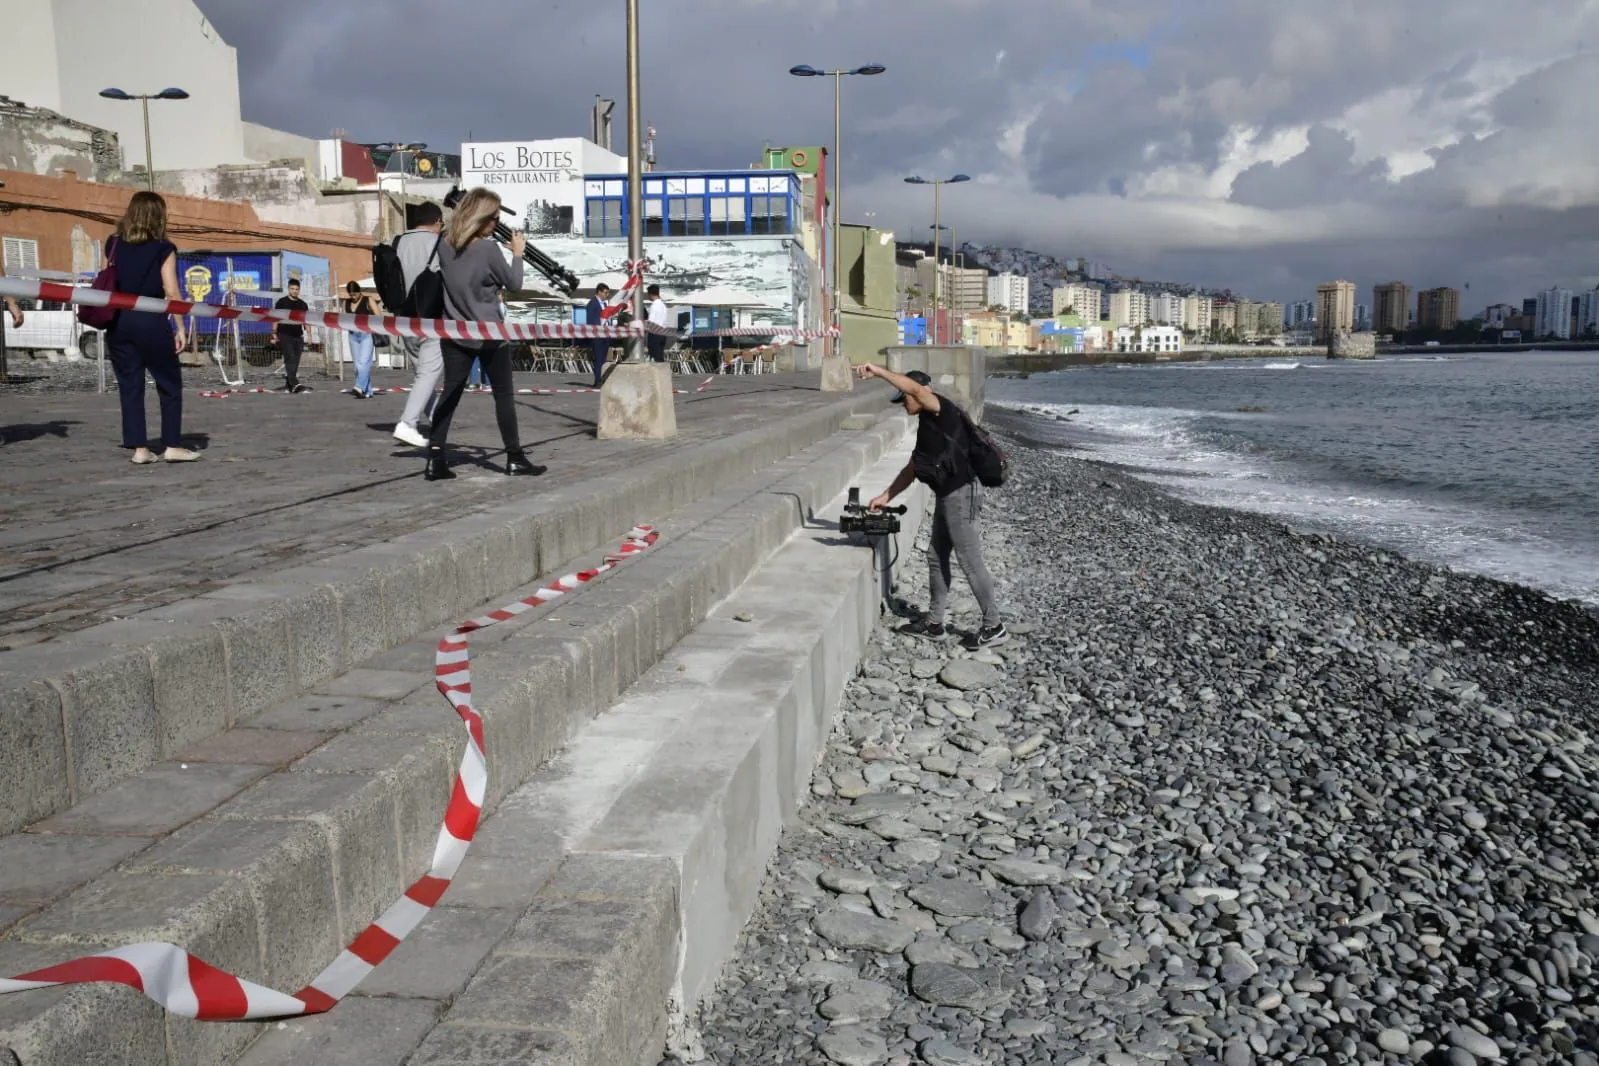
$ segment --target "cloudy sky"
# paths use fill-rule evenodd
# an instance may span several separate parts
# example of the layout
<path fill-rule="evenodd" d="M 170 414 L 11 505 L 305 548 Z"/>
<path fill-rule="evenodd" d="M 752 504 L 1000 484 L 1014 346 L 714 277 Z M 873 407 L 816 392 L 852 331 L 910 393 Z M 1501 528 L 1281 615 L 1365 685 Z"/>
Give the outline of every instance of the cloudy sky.
<path fill-rule="evenodd" d="M 921 240 L 931 220 L 931 191 L 902 184 L 904 175 L 972 174 L 973 183 L 946 189 L 943 218 L 963 239 L 1101 259 L 1122 274 L 1224 287 L 1261 299 L 1309 298 L 1317 281 L 1342 276 L 1368 287 L 1397 277 L 1419 287 L 1470 285 L 1463 311 L 1558 284 L 1594 288 L 1599 274 L 1599 0 L 1115 0 L 643 0 L 643 118 L 656 126 L 662 169 L 745 167 L 765 145 L 823 144 L 832 136 L 829 82 L 789 77 L 788 66 L 887 64 L 886 75 L 845 80 L 844 213 Z M 341 126 L 356 140 L 419 140 L 448 151 L 467 138 L 512 140 L 585 134 L 594 94 L 624 98 L 623 0 L 475 0 L 469 5 L 426 0 L 197 0 L 239 54 L 245 118 L 315 137 Z"/>

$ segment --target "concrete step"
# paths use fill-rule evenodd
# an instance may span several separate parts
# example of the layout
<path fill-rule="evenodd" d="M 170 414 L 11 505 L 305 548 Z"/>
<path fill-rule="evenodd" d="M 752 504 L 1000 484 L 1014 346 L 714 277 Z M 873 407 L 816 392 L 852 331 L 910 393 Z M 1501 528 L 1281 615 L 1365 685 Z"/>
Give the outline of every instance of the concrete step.
<path fill-rule="evenodd" d="M 0 973 L 14 974 L 115 945 L 148 940 L 175 942 L 222 969 L 291 992 L 298 989 L 426 867 L 461 749 L 460 724 L 431 686 L 435 632 L 374 654 L 305 696 L 286 699 L 94 797 L 37 830 L 0 839 L 0 898 L 38 911 L 18 920 L 0 941 Z M 902 436 L 904 424 L 876 414 L 742 478 L 694 487 L 674 479 L 691 506 L 661 522 L 662 544 L 574 597 L 472 637 L 474 692 L 487 729 L 490 781 L 486 813 L 543 766 L 759 567 L 801 523 Z M 0 1046 L 26 1064 L 134 1063 L 217 1064 L 233 1059 L 264 1027 L 197 1023 L 166 1015 L 135 992 L 113 986 L 78 986 L 0 997 Z M 544 869 L 497 849 L 491 838 L 452 887 L 434 921 L 370 981 L 429 986 L 462 972 L 461 945 L 496 940 L 552 877 L 561 853 Z M 473 616 L 532 591 L 527 587 L 468 604 L 458 615 Z M 652 518 L 645 505 L 660 496 L 640 491 L 629 521 Z M 428 937 L 452 932 L 443 952 L 427 951 Z M 508 569 L 514 543 L 498 545 Z"/>
<path fill-rule="evenodd" d="M 712 989 L 755 905 L 768 861 L 806 789 L 846 681 L 857 665 L 881 603 L 880 557 L 840 539 L 832 522 L 844 499 L 838 496 L 778 551 L 557 758 L 509 796 L 485 825 L 463 872 L 469 886 L 445 900 L 433 922 L 360 988 L 347 1011 L 289 1022 L 264 1034 L 238 1066 L 455 1066 L 514 1063 L 530 1066 L 655 1066 L 670 1039 L 689 1039 L 683 1021 Z M 876 489 L 905 464 L 911 441 L 905 438 L 855 482 Z M 918 486 L 900 542 L 913 543 L 927 500 Z"/>
<path fill-rule="evenodd" d="M 637 445 L 637 461 L 577 486 L 568 486 L 308 565 L 279 571 L 269 580 L 226 584 L 201 595 L 0 655 L 0 833 L 8 833 L 66 810 L 262 710 L 341 675 L 353 666 L 432 629 L 563 561 L 607 545 L 645 516 L 672 513 L 825 438 L 863 411 L 879 412 L 881 399 L 858 394 L 820 408 L 811 407 L 734 436 L 652 458 L 651 444 Z"/>

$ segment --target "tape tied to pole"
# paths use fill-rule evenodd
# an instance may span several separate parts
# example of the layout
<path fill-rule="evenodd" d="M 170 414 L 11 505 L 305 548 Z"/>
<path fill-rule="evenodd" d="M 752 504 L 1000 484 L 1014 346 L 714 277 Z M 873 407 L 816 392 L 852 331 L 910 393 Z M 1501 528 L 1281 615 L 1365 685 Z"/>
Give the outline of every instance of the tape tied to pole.
<path fill-rule="evenodd" d="M 0 981 L 0 995 L 70 984 L 115 983 L 134 988 L 173 1014 L 204 1021 L 268 1020 L 326 1013 L 339 1004 L 418 927 L 442 897 L 459 870 L 477 830 L 487 789 L 486 740 L 482 716 L 474 706 L 468 640 L 471 634 L 568 595 L 651 548 L 660 539 L 657 529 L 641 525 L 630 531 L 618 550 L 596 567 L 559 578 L 525 598 L 457 626 L 437 644 L 434 672 L 436 686 L 466 727 L 467 742 L 428 870 L 303 989 L 291 995 L 234 976 L 171 944 L 149 942 L 123 946 Z"/>

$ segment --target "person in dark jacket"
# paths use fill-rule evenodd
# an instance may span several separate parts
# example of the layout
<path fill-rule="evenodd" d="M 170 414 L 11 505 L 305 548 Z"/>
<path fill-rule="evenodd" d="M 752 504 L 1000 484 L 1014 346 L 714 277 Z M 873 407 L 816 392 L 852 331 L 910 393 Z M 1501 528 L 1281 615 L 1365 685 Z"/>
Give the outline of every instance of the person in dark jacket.
<path fill-rule="evenodd" d="M 188 462 L 200 459 L 200 454 L 181 446 L 182 382 L 178 353 L 187 345 L 181 318 L 148 312 L 120 311 L 106 334 L 107 350 L 117 382 L 121 406 L 123 447 L 133 450 L 131 461 L 139 466 L 157 462 Z M 116 265 L 116 292 L 180 301 L 183 297 L 178 283 L 176 247 L 166 239 L 167 215 L 165 199 L 152 191 L 135 192 L 112 237 L 106 243 L 106 256 Z M 162 450 L 159 457 L 152 452 L 148 438 L 144 400 L 145 374 L 154 380 L 159 399 Z"/>
<path fill-rule="evenodd" d="M 870 510 L 879 511 L 917 480 L 925 483 L 936 497 L 928 552 L 930 600 L 928 615 L 901 628 L 902 632 L 938 639 L 947 635 L 944 620 L 952 580 L 951 554 L 957 558 L 982 611 L 981 628 L 967 641 L 974 649 L 998 645 L 1009 641 L 993 579 L 982 554 L 979 520 L 981 511 L 979 484 L 967 456 L 969 442 L 964 414 L 954 402 L 933 392 L 931 376 L 917 369 L 901 375 L 868 363 L 855 368 L 860 379 L 880 378 L 897 390 L 890 402 L 904 406 L 907 414 L 917 419 L 917 437 L 912 457 L 885 492 L 870 501 Z"/>
<path fill-rule="evenodd" d="M 510 240 L 510 262 L 491 238 L 500 213 L 500 197 L 482 188 L 470 191 L 456 208 L 439 249 L 446 318 L 462 321 L 504 321 L 500 293 L 519 290 L 523 283 L 525 238 L 519 231 Z M 457 340 L 446 338 L 441 343 L 445 372 L 444 390 L 434 410 L 425 476 L 428 481 L 454 478 L 443 453 L 453 416 L 466 387 L 473 359 L 480 359 L 490 381 L 498 425 L 507 456 L 506 475 L 539 475 L 547 468 L 531 463 L 520 445 L 512 374 L 511 347 L 502 340 Z"/>
<path fill-rule="evenodd" d="M 596 286 L 595 295 L 586 306 L 586 320 L 588 325 L 598 326 L 607 324 L 604 311 L 613 291 L 605 282 Z M 593 388 L 601 388 L 604 368 L 607 361 L 611 342 L 609 338 L 594 338 L 591 343 L 591 354 L 593 373 Z"/>

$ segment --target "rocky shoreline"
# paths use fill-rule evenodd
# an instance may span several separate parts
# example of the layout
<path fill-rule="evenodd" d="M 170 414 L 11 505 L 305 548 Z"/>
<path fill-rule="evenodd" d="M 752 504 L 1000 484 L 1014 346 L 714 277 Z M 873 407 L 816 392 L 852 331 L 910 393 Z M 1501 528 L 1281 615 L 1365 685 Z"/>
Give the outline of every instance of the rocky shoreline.
<path fill-rule="evenodd" d="M 1293 1063 L 1599 1063 L 1599 621 L 1578 605 L 1321 536 L 1301 536 L 1266 518 L 1188 504 L 1113 470 L 1014 440 L 1013 482 L 987 497 L 987 547 L 1018 635 L 1010 645 L 975 654 L 878 629 L 813 782 L 813 798 L 783 840 L 756 914 L 685 1059 L 711 1062 L 1058 1066 Z M 925 603 L 920 566 L 911 566 L 902 592 Z M 1047 441 L 1048 429 L 1002 419 L 1006 429 Z"/>

